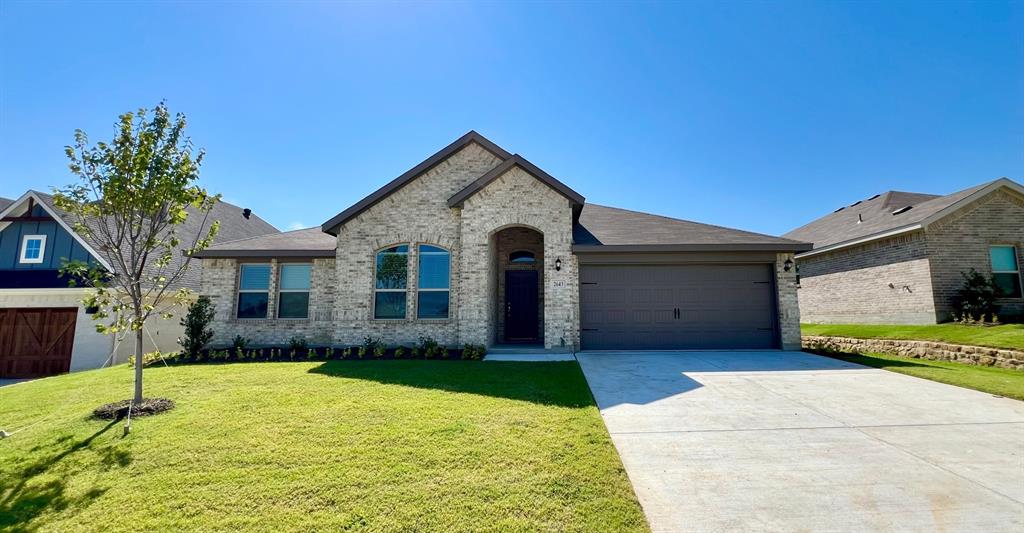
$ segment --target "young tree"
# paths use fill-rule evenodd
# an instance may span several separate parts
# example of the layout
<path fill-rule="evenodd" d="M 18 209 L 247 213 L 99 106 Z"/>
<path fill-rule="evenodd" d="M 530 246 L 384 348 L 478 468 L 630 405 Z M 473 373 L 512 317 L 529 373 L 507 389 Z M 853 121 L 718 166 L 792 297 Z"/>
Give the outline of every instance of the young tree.
<path fill-rule="evenodd" d="M 133 403 L 142 402 L 143 325 L 154 315 L 172 318 L 175 307 L 187 304 L 189 290 L 175 287 L 190 266 L 191 255 L 208 247 L 217 233 L 219 221 L 208 222 L 209 214 L 219 197 L 211 195 L 197 184 L 204 151 L 193 152 L 191 140 L 184 136 L 186 121 L 182 114 L 172 116 L 162 101 L 151 112 L 145 109 L 120 115 L 115 138 L 109 143 L 100 142 L 91 147 L 85 132 L 76 129 L 74 146 L 65 147 L 70 169 L 79 182 L 55 190 L 55 205 L 71 215 L 75 230 L 92 243 L 114 268 L 114 273 L 82 262 L 66 262 L 62 270 L 74 280 L 92 289 L 82 304 L 99 309 L 93 316 L 97 331 L 122 337 L 134 332 L 135 348 L 135 383 Z M 190 216 L 202 217 L 198 230 L 183 243 L 178 232 Z"/>

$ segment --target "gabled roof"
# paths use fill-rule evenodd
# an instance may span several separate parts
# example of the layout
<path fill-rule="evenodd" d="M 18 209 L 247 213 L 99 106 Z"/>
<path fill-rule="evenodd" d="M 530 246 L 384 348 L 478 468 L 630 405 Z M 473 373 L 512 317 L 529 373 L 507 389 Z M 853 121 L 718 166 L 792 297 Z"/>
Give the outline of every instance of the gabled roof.
<path fill-rule="evenodd" d="M 309 228 L 242 239 L 216 244 L 197 254 L 196 257 L 205 258 L 260 257 L 334 257 L 337 245 L 336 238 L 322 231 L 320 227 Z"/>
<path fill-rule="evenodd" d="M 6 209 L 12 202 L 13 204 L 13 200 L 11 199 L 0 197 L 0 211 Z"/>
<path fill-rule="evenodd" d="M 177 227 L 177 234 L 182 243 L 183 248 L 200 234 L 208 230 L 213 221 L 220 221 L 220 227 L 214 242 L 236 240 L 271 233 L 278 233 L 277 229 L 251 212 L 247 218 L 243 209 L 227 202 L 219 201 L 213 207 L 205 221 L 193 207 L 186 208 L 190 215 L 183 224 Z M 107 271 L 116 272 L 111 260 L 95 240 L 88 235 L 81 235 L 73 230 L 73 226 L 77 221 L 54 204 L 53 195 L 31 190 L 0 212 L 0 219 L 17 210 L 21 204 L 31 197 L 65 230 L 83 246 Z M 192 289 L 198 289 L 200 282 L 199 268 L 189 268 L 177 285 Z M 182 254 L 175 254 L 168 268 L 175 269 L 186 259 Z M 99 223 L 86 221 L 91 226 Z"/>
<path fill-rule="evenodd" d="M 1004 187 L 1024 195 L 1024 186 L 1006 178 L 1002 178 L 943 196 L 920 193 L 890 191 L 850 205 L 789 232 L 784 237 L 812 242 L 815 248 L 810 254 L 836 249 L 919 229 L 951 213 L 975 200 Z"/>
<path fill-rule="evenodd" d="M 452 155 L 471 143 L 475 143 L 487 150 L 503 161 L 507 160 L 512 155 L 477 132 L 472 130 L 455 141 L 361 200 L 333 217 L 321 225 L 322 231 L 336 235 L 338 226 L 353 218 L 403 187 L 417 177 L 431 169 Z"/>
<path fill-rule="evenodd" d="M 490 183 L 510 170 L 514 167 L 518 167 L 564 196 L 574 204 L 574 212 L 578 214 L 585 201 L 584 197 L 555 178 L 534 165 L 518 154 L 515 154 L 493 169 L 479 178 L 448 199 L 448 207 L 461 207 L 466 199 L 480 191 Z"/>
<path fill-rule="evenodd" d="M 578 221 L 573 228 L 573 252 L 631 251 L 636 252 L 688 251 L 775 251 L 792 252 L 810 250 L 811 244 L 752 232 L 593 204 L 586 204 L 583 208 Z"/>

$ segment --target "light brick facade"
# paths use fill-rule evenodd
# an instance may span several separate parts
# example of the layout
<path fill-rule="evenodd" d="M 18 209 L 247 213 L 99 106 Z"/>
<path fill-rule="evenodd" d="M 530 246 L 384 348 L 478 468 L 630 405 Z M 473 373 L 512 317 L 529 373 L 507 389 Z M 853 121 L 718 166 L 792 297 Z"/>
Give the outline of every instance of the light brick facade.
<path fill-rule="evenodd" d="M 227 345 L 238 334 L 259 345 L 286 345 L 292 337 L 301 337 L 311 344 L 357 345 L 367 337 L 379 338 L 389 345 L 414 345 L 424 335 L 452 348 L 470 344 L 494 345 L 505 341 L 505 271 L 516 269 L 538 270 L 538 339 L 549 351 L 575 350 L 580 346 L 579 259 L 573 252 L 574 209 L 582 204 L 518 164 L 507 163 L 494 179 L 474 186 L 473 193 L 449 207 L 449 199 L 504 163 L 492 150 L 472 141 L 338 225 L 335 258 L 204 258 L 201 284 L 216 306 L 214 345 Z M 279 272 L 284 261 L 312 263 L 309 319 L 237 319 L 239 265 L 246 263 L 268 263 L 271 267 L 268 317 L 276 317 Z M 408 268 L 405 319 L 374 319 L 376 253 L 396 245 L 408 245 Z M 449 319 L 417 319 L 420 244 L 441 247 L 450 252 Z M 783 348 L 799 348 L 799 306 L 797 300 L 795 270 L 786 272 L 782 265 L 793 254 L 771 253 L 764 262 L 775 256 L 778 294 L 777 306 Z M 533 252 L 537 261 L 531 264 L 513 264 L 508 254 L 522 250 Z"/>
<path fill-rule="evenodd" d="M 999 244 L 1016 246 L 1019 266 L 1024 264 L 1024 198 L 1008 189 L 999 189 L 920 230 L 880 240 L 801 258 L 798 262 L 801 276 L 800 309 L 804 321 L 815 323 L 859 323 L 928 324 L 950 320 L 954 297 L 963 284 L 961 273 L 972 268 L 987 275 L 992 273 L 988 247 Z M 1019 315 L 1024 313 L 1024 299 L 1000 299 L 1003 315 Z"/>

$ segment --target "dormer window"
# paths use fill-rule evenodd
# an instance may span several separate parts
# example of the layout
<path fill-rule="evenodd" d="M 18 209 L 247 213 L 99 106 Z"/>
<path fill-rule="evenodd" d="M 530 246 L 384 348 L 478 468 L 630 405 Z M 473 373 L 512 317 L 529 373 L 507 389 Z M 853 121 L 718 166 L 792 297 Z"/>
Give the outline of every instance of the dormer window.
<path fill-rule="evenodd" d="M 509 254 L 509 262 L 516 264 L 532 264 L 536 262 L 535 255 L 532 251 L 515 251 Z"/>
<path fill-rule="evenodd" d="M 43 262 L 45 251 L 46 235 L 25 235 L 23 238 L 19 262 L 25 264 L 40 264 Z"/>

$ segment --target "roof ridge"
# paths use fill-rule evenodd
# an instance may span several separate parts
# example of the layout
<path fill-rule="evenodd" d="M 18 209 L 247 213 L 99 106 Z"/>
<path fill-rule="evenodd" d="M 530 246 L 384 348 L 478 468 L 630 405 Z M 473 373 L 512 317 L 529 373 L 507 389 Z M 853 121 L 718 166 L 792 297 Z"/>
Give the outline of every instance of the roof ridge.
<path fill-rule="evenodd" d="M 263 238 L 273 236 L 279 236 L 288 233 L 292 233 L 302 231 L 307 231 L 313 229 L 318 229 L 317 225 L 311 227 L 285 231 L 279 231 L 276 233 L 269 233 L 247 237 L 239 239 L 235 239 L 228 241 L 218 242 L 210 246 L 212 247 L 230 244 L 255 239 Z"/>

